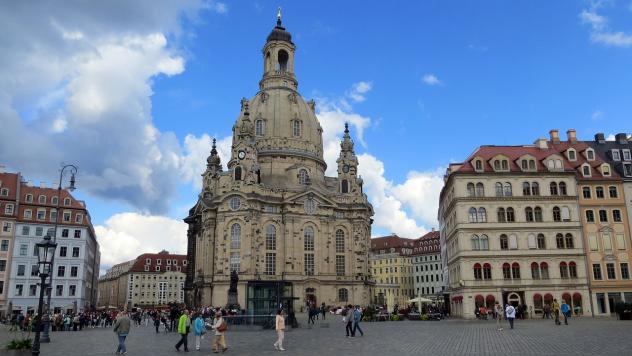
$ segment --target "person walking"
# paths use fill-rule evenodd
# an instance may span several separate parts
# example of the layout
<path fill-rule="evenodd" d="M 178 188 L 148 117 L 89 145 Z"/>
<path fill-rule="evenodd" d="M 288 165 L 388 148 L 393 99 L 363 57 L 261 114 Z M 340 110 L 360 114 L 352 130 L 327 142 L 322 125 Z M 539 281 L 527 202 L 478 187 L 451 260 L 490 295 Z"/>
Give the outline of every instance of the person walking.
<path fill-rule="evenodd" d="M 570 313 L 570 307 L 563 298 L 562 303 L 560 309 L 562 314 L 564 317 L 564 321 L 565 325 L 568 325 L 568 317 Z"/>
<path fill-rule="evenodd" d="M 560 310 L 560 306 L 556 299 L 554 299 L 553 302 L 553 307 L 552 307 L 555 318 L 555 324 L 557 325 L 561 325 L 560 319 L 559 318 Z"/>
<path fill-rule="evenodd" d="M 502 315 L 504 314 L 502 305 L 497 301 L 495 303 L 495 309 L 497 324 L 498 331 L 502 331 L 503 329 L 501 325 Z"/>
<path fill-rule="evenodd" d="M 213 353 L 219 353 L 220 351 L 224 352 L 228 349 L 226 345 L 225 337 L 225 333 L 227 329 L 226 323 L 222 316 L 221 310 L 218 308 L 215 313 L 215 318 L 213 323 L 212 328 L 215 332 L 215 337 L 213 343 Z"/>
<path fill-rule="evenodd" d="M 160 320 L 160 316 L 157 314 L 155 314 L 153 324 L 154 324 L 156 333 L 159 333 L 159 329 L 161 321 Z"/>
<path fill-rule="evenodd" d="M 195 318 L 194 321 L 194 326 L 195 344 L 196 350 L 199 351 L 200 347 L 201 339 L 203 339 L 203 335 L 204 335 L 206 330 L 205 329 L 204 321 L 201 313 L 198 313 Z"/>
<path fill-rule="evenodd" d="M 343 318 L 343 322 L 346 323 L 346 337 L 354 337 L 355 335 L 352 326 L 353 318 L 353 314 L 352 307 L 353 306 L 349 305 L 342 311 Z"/>
<path fill-rule="evenodd" d="M 359 331 L 361 336 L 363 336 L 363 332 L 359 325 L 360 322 L 362 318 L 362 313 L 361 313 L 359 305 L 356 305 L 355 309 L 353 312 L 354 327 L 353 328 L 353 335 L 355 336 L 356 331 Z"/>
<path fill-rule="evenodd" d="M 508 304 L 507 304 L 505 308 L 506 318 L 508 320 L 510 327 L 510 329 L 514 329 L 514 320 L 516 315 L 516 311 L 514 307 Z"/>
<path fill-rule="evenodd" d="M 119 343 L 116 353 L 123 355 L 127 354 L 125 343 L 126 338 L 128 335 L 130 330 L 131 322 L 125 310 L 123 310 L 118 315 L 114 324 L 113 331 L 118 335 L 118 339 Z"/>
<path fill-rule="evenodd" d="M 277 340 L 274 344 L 275 349 L 282 351 L 286 351 L 283 347 L 284 334 L 285 326 L 285 319 L 283 315 L 283 309 L 278 309 L 276 317 L 275 328 L 277 332 Z"/>
<path fill-rule="evenodd" d="M 190 332 L 190 328 L 191 324 L 190 319 L 188 315 L 188 310 L 185 309 L 179 319 L 178 323 L 178 327 L 177 331 L 181 338 L 175 346 L 176 350 L 180 352 L 180 346 L 184 345 L 184 351 L 188 353 L 188 333 Z"/>

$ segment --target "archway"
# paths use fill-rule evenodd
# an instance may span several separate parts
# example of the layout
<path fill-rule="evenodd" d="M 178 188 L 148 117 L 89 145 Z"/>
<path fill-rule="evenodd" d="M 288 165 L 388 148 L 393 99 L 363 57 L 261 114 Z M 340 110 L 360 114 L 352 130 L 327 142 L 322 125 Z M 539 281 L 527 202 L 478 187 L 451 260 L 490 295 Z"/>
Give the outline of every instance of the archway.
<path fill-rule="evenodd" d="M 514 292 L 512 292 L 507 295 L 507 303 L 515 307 L 522 304 L 522 302 L 521 298 L 519 294 Z"/>

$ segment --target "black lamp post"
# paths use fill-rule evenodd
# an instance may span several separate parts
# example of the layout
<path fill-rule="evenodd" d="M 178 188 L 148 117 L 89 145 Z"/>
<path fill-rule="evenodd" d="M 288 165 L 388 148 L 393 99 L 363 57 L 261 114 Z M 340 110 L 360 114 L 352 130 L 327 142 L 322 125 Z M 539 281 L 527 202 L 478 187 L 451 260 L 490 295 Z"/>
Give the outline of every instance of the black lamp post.
<path fill-rule="evenodd" d="M 68 169 L 71 172 L 70 185 L 67 189 L 71 192 L 75 190 L 75 178 L 78 168 L 71 164 L 62 166 L 60 173 L 59 182 L 57 192 L 56 216 L 54 228 L 53 240 L 54 244 L 56 241 L 59 219 L 64 214 L 60 214 L 60 206 L 62 186 L 64 174 Z M 54 263 L 54 254 L 51 260 L 51 271 L 49 275 L 49 279 L 47 289 L 47 299 L 45 312 L 43 333 L 41 342 L 46 343 L 50 342 L 49 332 L 50 328 L 50 312 L 52 289 L 53 284 L 52 283 L 53 274 L 52 267 Z"/>
<path fill-rule="evenodd" d="M 44 237 L 42 242 L 36 244 L 36 247 L 38 255 L 39 276 L 41 280 L 39 301 L 38 308 L 38 315 L 35 338 L 33 343 L 32 350 L 32 355 L 40 355 L 40 333 L 42 325 L 44 321 L 43 312 L 44 297 L 46 285 L 46 279 L 52 272 L 53 259 L 57 245 L 56 243 L 51 241 L 51 237 L 48 235 Z"/>

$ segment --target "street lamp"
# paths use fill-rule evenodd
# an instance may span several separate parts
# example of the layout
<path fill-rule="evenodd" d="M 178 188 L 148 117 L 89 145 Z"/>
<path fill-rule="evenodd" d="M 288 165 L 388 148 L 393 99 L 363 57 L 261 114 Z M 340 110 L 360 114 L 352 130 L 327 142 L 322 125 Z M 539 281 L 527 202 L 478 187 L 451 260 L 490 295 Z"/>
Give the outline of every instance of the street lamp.
<path fill-rule="evenodd" d="M 64 215 L 59 213 L 60 208 L 61 194 L 64 174 L 68 169 L 71 173 L 70 186 L 65 188 L 72 192 L 76 189 L 75 184 L 75 176 L 77 173 L 78 169 L 75 165 L 67 164 L 62 167 L 60 171 L 59 182 L 57 190 L 56 218 L 55 221 L 53 237 L 53 242 L 56 242 L 57 233 L 60 216 Z M 50 317 L 49 315 L 51 303 L 52 287 L 52 277 L 53 279 L 52 267 L 54 263 L 54 254 L 51 259 L 51 271 L 47 289 L 46 315 L 43 333 L 41 342 L 47 343 L 50 342 L 49 332 L 50 328 Z"/>
<path fill-rule="evenodd" d="M 48 318 L 48 313 L 43 314 L 44 294 L 46 283 L 46 279 L 52 272 L 53 259 L 57 245 L 56 243 L 51 241 L 51 237 L 48 235 L 44 237 L 42 242 L 36 244 L 39 276 L 41 280 L 39 301 L 38 308 L 38 317 L 36 329 L 36 333 L 32 348 L 32 355 L 40 355 L 40 334 L 42 323 L 46 322 Z"/>

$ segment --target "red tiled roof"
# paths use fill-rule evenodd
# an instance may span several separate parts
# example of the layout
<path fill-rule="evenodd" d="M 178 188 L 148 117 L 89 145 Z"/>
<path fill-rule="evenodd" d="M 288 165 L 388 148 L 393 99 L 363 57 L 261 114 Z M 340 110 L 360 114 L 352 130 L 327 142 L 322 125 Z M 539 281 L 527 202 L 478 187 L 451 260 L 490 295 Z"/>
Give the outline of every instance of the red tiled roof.
<path fill-rule="evenodd" d="M 129 271 L 132 272 L 156 272 L 156 266 L 161 266 L 159 274 L 166 272 L 166 266 L 171 266 L 171 271 L 177 271 L 177 266 L 181 267 L 181 272 L 186 274 L 186 267 L 183 262 L 187 260 L 187 255 L 171 254 L 165 251 L 161 251 L 160 253 L 146 253 L 138 256 Z M 149 271 L 145 271 L 145 266 L 149 266 Z M 149 264 L 145 263 L 148 259 L 151 260 Z M 159 259 L 161 261 L 160 265 L 156 264 Z M 171 264 L 166 264 L 169 259 Z M 174 259 L 178 263 L 173 264 Z"/>
<path fill-rule="evenodd" d="M 403 238 L 396 235 L 388 235 L 390 236 L 379 237 L 371 239 L 371 250 L 376 250 L 390 248 L 395 247 L 408 246 L 412 246 L 415 240 L 407 238 Z"/>

